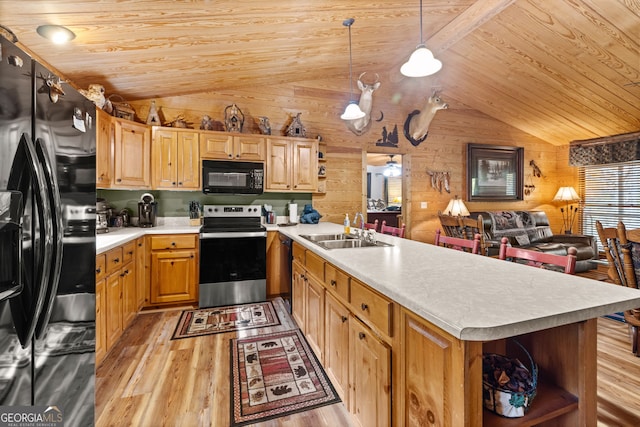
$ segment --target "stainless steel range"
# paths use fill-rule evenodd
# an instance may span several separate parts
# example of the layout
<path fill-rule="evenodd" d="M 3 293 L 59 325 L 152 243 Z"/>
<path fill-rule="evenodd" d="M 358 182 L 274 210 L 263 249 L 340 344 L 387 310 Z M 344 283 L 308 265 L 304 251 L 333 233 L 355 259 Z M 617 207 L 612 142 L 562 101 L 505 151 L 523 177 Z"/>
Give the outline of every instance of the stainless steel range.
<path fill-rule="evenodd" d="M 204 220 L 200 235 L 200 270 L 199 307 L 208 307 L 266 301 L 266 228 L 261 225 L 261 205 L 204 205 Z"/>

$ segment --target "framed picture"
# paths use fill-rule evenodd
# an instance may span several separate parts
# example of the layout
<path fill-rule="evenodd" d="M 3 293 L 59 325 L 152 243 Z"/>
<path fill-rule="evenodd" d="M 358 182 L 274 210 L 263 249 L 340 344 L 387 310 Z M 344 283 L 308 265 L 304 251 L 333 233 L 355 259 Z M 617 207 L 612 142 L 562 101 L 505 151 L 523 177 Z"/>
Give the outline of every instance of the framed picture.
<path fill-rule="evenodd" d="M 524 147 L 494 146 L 490 145 L 468 144 L 467 155 L 467 201 L 498 201 L 523 200 L 523 185 L 524 167 L 523 163 Z"/>

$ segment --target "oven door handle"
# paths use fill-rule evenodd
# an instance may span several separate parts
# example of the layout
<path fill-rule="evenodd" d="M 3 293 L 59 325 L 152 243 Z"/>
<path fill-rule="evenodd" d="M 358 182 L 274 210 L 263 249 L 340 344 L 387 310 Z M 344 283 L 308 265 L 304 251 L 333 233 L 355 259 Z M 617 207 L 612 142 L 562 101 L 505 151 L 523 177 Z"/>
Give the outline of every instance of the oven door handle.
<path fill-rule="evenodd" d="M 222 239 L 227 238 L 236 238 L 259 237 L 267 237 L 267 231 L 258 231 L 256 232 L 200 232 L 200 238 L 201 240 L 205 239 L 222 238 Z"/>

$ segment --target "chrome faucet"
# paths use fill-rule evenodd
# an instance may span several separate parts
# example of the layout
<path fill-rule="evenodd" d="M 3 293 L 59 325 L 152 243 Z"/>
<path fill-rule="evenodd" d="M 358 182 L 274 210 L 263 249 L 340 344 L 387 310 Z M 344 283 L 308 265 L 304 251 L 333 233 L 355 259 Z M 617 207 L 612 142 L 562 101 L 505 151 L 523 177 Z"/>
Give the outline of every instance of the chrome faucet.
<path fill-rule="evenodd" d="M 364 231 L 364 227 L 365 221 L 363 214 L 361 212 L 357 212 L 354 217 L 353 224 L 355 226 L 357 226 L 357 222 L 358 216 L 359 216 L 361 220 L 360 229 Z"/>

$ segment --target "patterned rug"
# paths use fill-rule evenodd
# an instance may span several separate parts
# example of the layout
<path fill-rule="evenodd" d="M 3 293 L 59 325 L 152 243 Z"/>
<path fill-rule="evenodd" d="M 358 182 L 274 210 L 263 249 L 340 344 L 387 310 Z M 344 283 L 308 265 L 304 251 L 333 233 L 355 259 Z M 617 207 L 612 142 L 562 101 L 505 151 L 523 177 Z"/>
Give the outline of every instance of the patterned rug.
<path fill-rule="evenodd" d="M 185 310 L 181 315 L 173 335 L 172 340 L 226 332 L 250 329 L 280 325 L 280 320 L 277 315 L 271 300 L 266 302 L 217 307 L 193 310 Z"/>
<path fill-rule="evenodd" d="M 231 425 L 235 427 L 263 421 L 314 408 L 339 402 L 340 399 L 301 332 L 297 329 L 262 335 L 254 337 L 230 340 L 231 348 L 231 380 L 232 392 Z"/>

